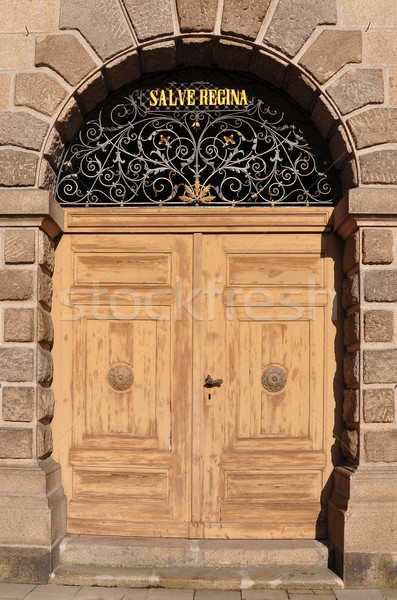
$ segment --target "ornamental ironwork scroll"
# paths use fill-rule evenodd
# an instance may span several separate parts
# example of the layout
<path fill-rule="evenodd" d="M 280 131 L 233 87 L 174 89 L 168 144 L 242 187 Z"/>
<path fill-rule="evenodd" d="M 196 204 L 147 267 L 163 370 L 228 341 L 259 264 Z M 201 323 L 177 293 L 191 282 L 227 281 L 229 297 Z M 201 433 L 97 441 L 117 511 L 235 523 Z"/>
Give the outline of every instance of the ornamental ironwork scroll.
<path fill-rule="evenodd" d="M 114 96 L 90 115 L 65 153 L 57 182 L 57 199 L 61 205 L 117 205 L 121 206 L 183 204 L 188 205 L 279 205 L 335 204 L 339 198 L 338 175 L 332 164 L 326 147 L 306 115 L 279 91 L 254 79 L 224 73 L 184 71 L 175 73 L 172 80 L 166 75 L 141 82 L 140 87 L 125 89 Z"/>

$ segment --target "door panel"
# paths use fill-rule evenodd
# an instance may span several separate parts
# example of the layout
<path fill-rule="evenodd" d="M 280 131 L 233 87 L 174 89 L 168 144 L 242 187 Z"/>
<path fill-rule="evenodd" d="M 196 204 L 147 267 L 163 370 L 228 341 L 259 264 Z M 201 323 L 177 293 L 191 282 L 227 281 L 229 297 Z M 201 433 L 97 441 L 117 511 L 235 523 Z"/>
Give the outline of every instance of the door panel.
<path fill-rule="evenodd" d="M 331 323 L 330 275 L 333 264 L 325 255 L 326 250 L 320 236 L 268 235 L 216 235 L 203 237 L 203 288 L 207 291 L 204 308 L 203 341 L 212 350 L 203 352 L 203 372 L 224 380 L 222 386 L 214 391 L 203 388 L 202 400 L 204 408 L 202 426 L 202 505 L 201 520 L 204 525 L 204 537 L 243 537 L 247 538 L 314 537 L 325 533 L 325 523 L 319 519 L 321 510 L 320 495 L 331 468 L 329 457 L 330 434 L 328 402 L 332 395 L 329 358 L 332 352 L 332 340 L 326 322 Z"/>
<path fill-rule="evenodd" d="M 56 303 L 59 307 L 59 337 L 63 343 L 57 346 L 58 354 L 57 396 L 61 401 L 68 426 L 65 436 L 65 420 L 57 421 L 55 434 L 60 440 L 58 452 L 63 463 L 68 500 L 68 529 L 70 533 L 95 533 L 137 535 L 151 535 L 188 536 L 190 519 L 191 409 L 192 370 L 190 352 L 192 341 L 191 317 L 188 312 L 175 311 L 175 294 L 189 295 L 192 283 L 192 241 L 191 236 L 73 235 L 62 238 L 59 255 Z M 65 348 L 71 357 L 65 356 Z"/>
<path fill-rule="evenodd" d="M 332 379 L 335 367 L 331 313 L 334 263 L 327 251 L 328 237 L 318 233 L 212 234 L 65 234 L 58 249 L 54 320 L 58 329 L 55 349 L 57 410 L 55 425 L 56 457 L 61 462 L 68 501 L 68 532 L 82 534 L 222 538 L 311 538 L 326 535 L 320 497 L 331 470 Z M 224 380 L 220 387 L 203 387 L 207 375 Z"/>

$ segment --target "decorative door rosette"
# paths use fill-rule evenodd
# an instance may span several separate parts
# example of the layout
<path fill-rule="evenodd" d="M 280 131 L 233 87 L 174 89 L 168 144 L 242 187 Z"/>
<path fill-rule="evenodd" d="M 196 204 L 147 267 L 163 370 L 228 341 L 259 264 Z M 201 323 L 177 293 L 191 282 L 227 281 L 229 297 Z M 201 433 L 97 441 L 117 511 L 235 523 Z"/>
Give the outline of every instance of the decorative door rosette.
<path fill-rule="evenodd" d="M 285 388 L 287 381 L 287 370 L 281 365 L 275 364 L 267 365 L 263 371 L 261 381 L 263 388 L 270 392 L 276 393 L 281 392 Z"/>
<path fill-rule="evenodd" d="M 125 391 L 129 389 L 132 385 L 134 381 L 134 376 L 132 368 L 128 363 L 115 363 L 110 366 L 107 377 L 109 384 L 111 388 L 117 391 Z"/>
<path fill-rule="evenodd" d="M 58 175 L 57 198 L 62 205 L 187 205 L 334 204 L 339 198 L 338 177 L 325 144 L 304 113 L 280 92 L 252 77 L 209 70 L 189 70 L 147 78 L 138 85 L 117 93 L 91 113 L 66 152 Z"/>

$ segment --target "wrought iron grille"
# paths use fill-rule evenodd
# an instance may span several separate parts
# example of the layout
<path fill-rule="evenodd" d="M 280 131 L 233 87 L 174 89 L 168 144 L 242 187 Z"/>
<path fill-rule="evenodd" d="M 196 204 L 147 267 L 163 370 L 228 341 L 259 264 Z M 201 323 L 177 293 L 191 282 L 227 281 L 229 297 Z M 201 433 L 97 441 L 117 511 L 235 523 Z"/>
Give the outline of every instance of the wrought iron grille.
<path fill-rule="evenodd" d="M 60 204 L 85 206 L 100 205 L 124 206 L 181 204 L 194 205 L 210 204 L 215 205 L 289 205 L 334 204 L 339 198 L 338 176 L 323 141 L 304 113 L 272 87 L 243 76 L 211 72 L 182 71 L 173 74 L 172 82 L 167 75 L 149 79 L 139 85 L 119 92 L 90 115 L 65 153 L 57 182 L 57 198 Z"/>

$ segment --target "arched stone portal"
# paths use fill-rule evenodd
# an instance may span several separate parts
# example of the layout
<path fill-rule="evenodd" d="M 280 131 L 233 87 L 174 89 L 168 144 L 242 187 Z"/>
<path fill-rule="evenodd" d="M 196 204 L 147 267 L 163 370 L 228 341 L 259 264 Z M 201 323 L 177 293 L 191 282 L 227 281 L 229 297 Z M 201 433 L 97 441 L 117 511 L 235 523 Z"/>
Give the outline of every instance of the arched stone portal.
<path fill-rule="evenodd" d="M 56 193 L 65 210 L 64 237 L 59 243 L 55 285 L 55 390 L 60 402 L 54 424 L 64 479 L 68 500 L 68 533 L 216 539 L 326 538 L 326 504 L 330 487 L 335 405 L 342 392 L 333 390 L 340 341 L 336 341 L 332 310 L 336 286 L 334 271 L 340 269 L 336 240 L 330 230 L 332 207 L 340 198 L 338 173 L 321 138 L 303 112 L 283 94 L 254 78 L 219 70 L 200 69 L 149 76 L 122 90 L 91 113 L 63 156 Z M 130 373 L 131 384 L 121 393 L 109 377 L 116 367 Z M 205 374 L 221 370 L 218 386 L 206 383 Z"/>
<path fill-rule="evenodd" d="M 54 401 L 50 390 L 52 329 L 50 316 L 53 239 L 64 227 L 63 211 L 53 201 L 52 194 L 64 146 L 72 139 L 88 113 L 110 93 L 148 73 L 184 67 L 211 66 L 251 73 L 286 91 L 307 112 L 325 140 L 340 171 L 344 198 L 335 211 L 335 227 L 346 240 L 344 302 L 346 313 L 345 396 L 343 414 L 345 429 L 342 434 L 345 464 L 335 470 L 335 491 L 329 506 L 329 534 L 335 548 L 338 568 L 347 585 L 395 586 L 393 523 L 395 519 L 396 478 L 394 388 L 396 382 L 394 317 L 395 313 L 395 189 L 396 179 L 394 54 L 390 52 L 394 23 L 385 31 L 384 10 L 375 2 L 353 17 L 344 1 L 304 2 L 304 6 L 288 0 L 249 5 L 247 10 L 232 0 L 191 3 L 186 0 L 139 3 L 129 0 L 95 3 L 95 11 L 82 0 L 61 0 L 58 14 L 54 2 L 48 1 L 43 14 L 37 1 L 17 23 L 12 15 L 11 35 L 1 36 L 2 44 L 13 45 L 13 51 L 2 53 L 1 136 L 0 173 L 2 213 L 3 277 L 2 307 L 4 327 L 1 350 L 2 412 L 0 447 L 4 524 L 1 535 L 2 577 L 9 581 L 45 581 L 56 560 L 58 546 L 64 535 L 63 495 L 59 483 L 59 469 L 49 457 L 52 449 L 51 428 Z M 110 23 L 105 35 L 103 23 Z"/>

